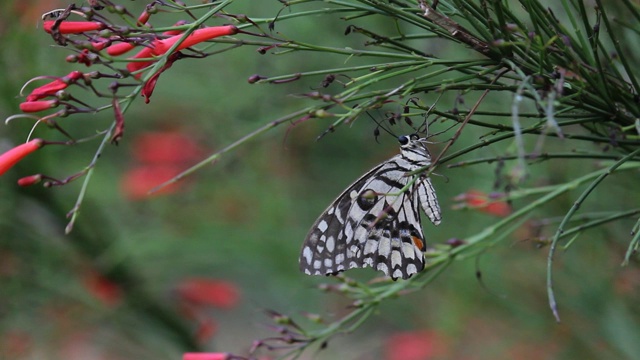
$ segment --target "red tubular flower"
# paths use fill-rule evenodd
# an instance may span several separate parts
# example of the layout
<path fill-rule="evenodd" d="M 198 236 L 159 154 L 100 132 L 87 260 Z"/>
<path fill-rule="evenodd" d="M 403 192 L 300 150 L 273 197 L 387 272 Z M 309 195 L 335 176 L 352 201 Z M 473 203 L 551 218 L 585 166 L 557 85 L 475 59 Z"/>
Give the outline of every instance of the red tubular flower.
<path fill-rule="evenodd" d="M 27 176 L 20 179 L 17 182 L 19 186 L 24 187 L 30 186 L 39 183 L 42 179 L 42 175 L 40 174 L 34 174 L 36 175 Z"/>
<path fill-rule="evenodd" d="M 57 79 L 49 83 L 39 87 L 33 90 L 26 98 L 27 102 L 35 101 L 43 98 L 47 96 L 54 96 L 57 92 L 66 88 L 72 83 L 74 83 L 85 75 L 79 71 L 73 71 L 65 76 Z"/>
<path fill-rule="evenodd" d="M 23 102 L 19 106 L 22 112 L 28 113 L 37 112 L 45 110 L 56 107 L 59 103 L 57 99 L 52 100 L 32 101 Z"/>
<path fill-rule="evenodd" d="M 41 139 L 34 139 L 26 143 L 20 145 L 0 155 L 0 175 L 2 175 L 21 160 L 28 155 L 42 147 L 44 145 L 44 141 Z"/>
<path fill-rule="evenodd" d="M 503 195 L 489 195 L 477 190 L 470 190 L 454 198 L 454 200 L 459 201 L 463 201 L 467 207 L 475 208 L 482 212 L 499 217 L 507 217 L 511 212 L 511 207 L 507 202 L 498 200 L 496 201 L 490 201 L 494 198 L 499 198 Z"/>
<path fill-rule="evenodd" d="M 147 67 L 153 63 L 153 61 L 143 61 L 141 62 L 131 62 L 127 64 L 127 68 L 130 72 L 134 72 Z M 152 49 L 147 47 L 146 47 L 136 54 L 132 59 L 149 58 L 153 56 Z M 141 74 L 136 74 L 135 77 L 140 79 Z"/>
<path fill-rule="evenodd" d="M 226 360 L 230 359 L 230 357 L 228 353 L 184 353 L 182 359 L 185 360 Z"/>
<path fill-rule="evenodd" d="M 107 54 L 108 54 L 112 56 L 116 56 L 121 55 L 135 48 L 135 45 L 131 43 L 123 42 L 121 43 L 113 44 L 107 48 Z"/>
<path fill-rule="evenodd" d="M 159 70 L 150 78 L 148 79 L 143 88 L 141 94 L 145 99 L 145 103 L 150 103 L 150 98 L 154 90 L 158 80 L 161 74 L 172 66 L 174 62 L 180 58 L 181 53 L 172 53 L 168 58 L 164 66 Z"/>
<path fill-rule="evenodd" d="M 238 27 L 231 25 L 227 25 L 223 26 L 209 27 L 196 30 L 185 39 L 174 51 L 178 51 L 192 46 L 204 41 L 206 41 L 217 37 L 236 34 L 238 31 Z M 155 55 L 160 55 L 165 53 L 178 41 L 184 36 L 180 35 L 177 35 L 166 39 L 155 41 L 153 45 Z"/>
<path fill-rule="evenodd" d="M 238 31 L 238 27 L 231 25 L 211 27 L 196 30 L 185 39 L 174 51 L 179 51 L 197 44 L 217 37 L 236 34 Z M 176 35 L 169 38 L 161 40 L 156 40 L 152 42 L 151 47 L 146 47 L 133 57 L 133 59 L 148 58 L 154 56 L 159 56 L 164 54 L 177 42 L 182 39 L 183 35 Z M 151 60 L 146 62 L 132 62 L 127 65 L 127 69 L 132 72 L 139 70 L 148 66 L 153 62 Z"/>
<path fill-rule="evenodd" d="M 184 32 L 184 30 L 170 30 L 162 33 L 163 35 L 170 36 L 176 35 L 180 34 Z M 187 21 L 183 20 L 181 20 L 172 25 L 175 27 L 185 25 L 187 24 Z"/>
<path fill-rule="evenodd" d="M 61 34 L 71 34 L 82 33 L 86 32 L 91 31 L 101 30 L 105 28 L 104 24 L 99 22 L 81 21 L 62 21 L 57 29 Z M 54 20 L 44 21 L 43 29 L 48 33 L 52 33 L 55 22 Z"/>

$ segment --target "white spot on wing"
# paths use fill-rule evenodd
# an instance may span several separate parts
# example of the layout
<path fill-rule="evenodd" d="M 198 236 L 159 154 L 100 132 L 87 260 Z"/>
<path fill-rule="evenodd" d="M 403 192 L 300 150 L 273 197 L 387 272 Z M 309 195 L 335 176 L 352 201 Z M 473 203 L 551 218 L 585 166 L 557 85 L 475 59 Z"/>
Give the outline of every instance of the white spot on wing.
<path fill-rule="evenodd" d="M 393 278 L 402 278 L 402 271 L 399 269 L 398 269 L 394 271 L 392 275 Z"/>
<path fill-rule="evenodd" d="M 415 246 L 412 244 L 407 243 L 403 243 L 402 246 L 402 250 L 404 257 L 410 259 L 414 259 L 415 252 L 414 250 Z"/>
<path fill-rule="evenodd" d="M 333 261 L 330 259 L 325 259 L 324 262 L 324 266 L 328 268 L 331 268 L 333 264 Z"/>
<path fill-rule="evenodd" d="M 328 252 L 333 252 L 335 247 L 335 241 L 333 236 L 329 236 L 326 242 L 326 247 Z"/>
<path fill-rule="evenodd" d="M 310 248 L 308 246 L 304 246 L 306 247 L 303 250 L 303 256 L 306 261 L 306 263 L 310 265 L 311 263 L 312 256 L 312 252 Z"/>
<path fill-rule="evenodd" d="M 318 229 L 322 232 L 324 233 L 327 230 L 328 226 L 327 222 L 324 220 L 322 220 L 318 225 Z"/>
<path fill-rule="evenodd" d="M 408 264 L 406 268 L 406 271 L 408 275 L 409 275 L 417 273 L 417 269 L 415 265 L 413 264 Z"/>
<path fill-rule="evenodd" d="M 376 251 L 378 247 L 378 243 L 377 241 L 373 239 L 369 239 L 368 241 L 367 239 L 364 249 L 364 255 L 370 254 L 375 252 Z"/>
<path fill-rule="evenodd" d="M 400 266 L 402 259 L 400 251 L 394 249 L 391 254 L 391 267 L 393 268 L 397 268 L 395 267 Z"/>
<path fill-rule="evenodd" d="M 390 239 L 388 238 L 382 238 L 378 246 L 378 252 L 379 254 L 388 258 L 391 250 L 390 243 Z"/>
<path fill-rule="evenodd" d="M 342 264 L 344 260 L 344 254 L 340 254 L 336 255 L 335 259 L 335 263 L 338 264 Z"/>
<path fill-rule="evenodd" d="M 384 263 L 378 263 L 377 266 L 377 270 L 384 272 L 387 276 L 389 274 L 388 272 L 388 268 L 386 264 Z"/>
<path fill-rule="evenodd" d="M 314 269 L 319 269 L 321 266 L 321 261 L 319 260 L 315 260 L 313 264 Z"/>

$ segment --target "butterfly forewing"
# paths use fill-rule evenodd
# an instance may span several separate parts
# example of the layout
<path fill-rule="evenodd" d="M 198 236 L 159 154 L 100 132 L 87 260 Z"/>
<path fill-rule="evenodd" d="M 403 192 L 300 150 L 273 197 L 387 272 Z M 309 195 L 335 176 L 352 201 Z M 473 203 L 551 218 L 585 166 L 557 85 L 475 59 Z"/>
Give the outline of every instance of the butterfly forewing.
<path fill-rule="evenodd" d="M 430 165 L 430 156 L 423 142 L 416 137 L 403 136 L 399 138 L 402 144 L 401 153 L 372 169 L 343 192 L 318 219 L 311 229 L 303 245 L 300 261 L 300 267 L 303 272 L 313 275 L 331 275 L 351 268 L 370 267 L 383 272 L 394 279 L 401 278 L 405 279 L 425 268 L 423 252 L 426 248 L 422 231 L 419 208 L 423 209 L 431 221 L 436 225 L 440 223 L 440 210 L 434 190 L 427 176 L 421 176 L 410 186 L 404 189 L 407 184 L 414 179 L 406 173 Z"/>

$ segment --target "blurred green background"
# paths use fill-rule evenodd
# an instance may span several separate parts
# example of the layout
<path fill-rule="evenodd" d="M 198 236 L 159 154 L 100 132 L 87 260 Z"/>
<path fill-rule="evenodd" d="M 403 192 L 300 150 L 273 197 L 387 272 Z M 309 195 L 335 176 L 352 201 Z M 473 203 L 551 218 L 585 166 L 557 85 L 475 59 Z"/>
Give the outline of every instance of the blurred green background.
<path fill-rule="evenodd" d="M 304 107 L 308 100 L 293 96 L 320 87 L 321 78 L 280 85 L 250 85 L 246 78 L 255 73 L 269 76 L 345 65 L 344 56 L 311 54 L 261 55 L 248 45 L 215 57 L 181 60 L 162 76 L 149 105 L 139 101 L 126 113 L 126 134 L 119 146 L 108 146 L 96 168 L 75 231 L 63 236 L 66 214 L 74 205 L 82 181 L 56 188 L 18 188 L 16 179 L 36 172 L 62 178 L 81 170 L 92 160 L 98 140 L 72 147 L 50 146 L 30 157 L 0 178 L 0 358 L 15 359 L 179 359 L 186 345 L 171 329 L 175 317 L 190 334 L 198 334 L 203 350 L 246 353 L 254 340 L 277 335 L 265 325 L 272 321 L 262 311 L 268 308 L 300 319 L 305 312 L 320 314 L 329 320 L 346 312 L 349 302 L 336 294 L 322 292 L 314 286 L 335 280 L 305 276 L 298 271 L 297 257 L 302 241 L 316 217 L 350 183 L 379 162 L 397 153 L 397 140 L 383 133 L 377 144 L 372 134 L 376 124 L 366 117 L 315 142 L 332 120 L 314 119 L 289 128 L 286 123 L 226 155 L 216 164 L 198 172 L 171 194 L 133 200 L 123 179 L 145 163 L 135 156 L 140 137 L 151 134 L 184 134 L 204 156 L 177 163 L 184 169 L 262 125 Z M 556 287 L 562 324 L 556 324 L 548 307 L 545 283 L 547 247 L 539 248 L 532 237 L 552 234 L 556 227 L 543 228 L 544 234 L 531 234 L 528 225 L 474 259 L 457 262 L 424 290 L 387 302 L 355 333 L 337 338 L 315 356 L 322 359 L 399 359 L 400 346 L 428 347 L 417 359 L 515 359 L 636 358 L 640 352 L 640 279 L 636 260 L 626 268 L 620 267 L 633 223 L 630 219 L 584 233 L 567 252 L 560 252 L 555 266 Z M 65 5 L 59 1 L 3 1 L 0 10 L 0 65 L 1 113 L 4 118 L 19 112 L 19 90 L 27 80 L 40 75 L 60 76 L 80 67 L 63 62 L 70 50 L 56 46 L 38 26 L 41 13 Z M 439 170 L 433 181 L 443 209 L 443 225 L 422 224 L 429 244 L 443 244 L 448 239 L 469 237 L 497 219 L 477 211 L 452 210 L 452 198 L 471 189 L 493 192 L 498 164 Z M 363 38 L 342 35 L 347 24 L 334 15 L 276 23 L 276 31 L 320 44 L 362 47 Z M 613 177 L 589 199 L 585 210 L 613 209 L 631 206 L 638 200 L 637 178 Z M 184 283 L 203 278 L 232 286 L 240 297 L 232 297 L 226 306 L 200 305 L 184 310 Z M 597 168 L 597 164 L 566 160 L 531 165 L 528 186 L 560 183 Z M 60 124 L 74 134 L 89 134 L 106 128 L 114 118 L 110 112 L 60 119 Z M 0 147 L 3 151 L 24 141 L 34 122 L 20 118 L 0 128 Z M 279 1 L 239 1 L 227 10 L 256 17 L 273 17 L 280 9 Z M 562 216 L 580 193 L 579 189 L 536 214 L 540 217 Z M 504 154 L 511 144 L 486 146 L 466 157 L 470 159 Z M 593 145 L 546 139 L 545 149 L 595 149 Z M 478 139 L 485 131 L 469 125 L 455 147 L 460 148 Z M 62 140 L 59 134 L 40 125 L 33 136 Z M 348 275 L 364 280 L 379 275 L 369 269 L 349 271 Z M 125 283 L 124 290 L 115 288 L 99 274 L 106 274 Z M 507 108 L 512 104 L 504 95 L 493 99 L 496 107 Z M 441 54 L 453 51 L 433 42 L 428 51 Z M 124 2 L 133 13 L 139 13 L 145 2 Z M 392 26 L 380 18 L 366 21 L 381 28 Z M 440 100 L 443 107 L 454 107 L 454 98 Z M 425 104 L 435 101 L 436 95 L 424 95 Z M 530 137 L 526 144 L 532 148 L 539 138 Z M 412 131 L 402 126 L 392 129 L 399 133 Z M 433 133 L 447 126 L 436 124 Z M 451 132 L 436 140 L 446 141 Z M 436 154 L 442 144 L 432 146 Z"/>

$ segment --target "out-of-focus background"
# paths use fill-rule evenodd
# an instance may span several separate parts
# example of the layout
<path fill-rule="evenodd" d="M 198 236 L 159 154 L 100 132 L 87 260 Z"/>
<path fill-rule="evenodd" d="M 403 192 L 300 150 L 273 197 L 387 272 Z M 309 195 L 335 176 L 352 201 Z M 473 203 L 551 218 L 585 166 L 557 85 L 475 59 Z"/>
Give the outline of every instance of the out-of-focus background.
<path fill-rule="evenodd" d="M 251 74 L 272 75 L 345 65 L 344 56 L 315 56 L 310 53 L 262 55 L 249 46 L 215 56 L 180 61 L 162 76 L 148 105 L 139 100 L 126 114 L 126 133 L 119 146 L 107 146 L 91 181 L 75 231 L 63 236 L 67 212 L 74 206 L 82 181 L 48 189 L 40 187 L 18 188 L 16 179 L 36 172 L 62 178 L 83 169 L 91 160 L 98 142 L 88 142 L 75 147 L 53 146 L 33 155 L 0 178 L 0 359 L 177 359 L 185 350 L 185 341 L 174 334 L 179 323 L 205 350 L 246 353 L 254 340 L 275 335 L 263 310 L 274 310 L 304 321 L 304 313 L 317 313 L 330 320 L 348 311 L 348 302 L 338 295 L 317 290 L 317 284 L 336 282 L 330 278 L 310 277 L 298 272 L 298 252 L 312 222 L 345 187 L 377 163 L 397 153 L 397 141 L 384 132 L 376 143 L 373 134 L 375 122 L 364 118 L 316 141 L 331 120 L 315 119 L 293 126 L 283 125 L 246 144 L 162 194 L 149 198 L 145 191 L 259 127 L 303 107 L 306 100 L 293 96 L 319 87 L 322 79 L 278 85 L 251 85 L 246 81 Z M 633 223 L 630 219 L 584 233 L 568 251 L 558 253 L 555 269 L 556 288 L 562 323 L 555 322 L 548 306 L 545 282 L 547 249 L 531 239 L 552 234 L 556 227 L 543 228 L 544 234 L 532 234 L 527 224 L 476 258 L 456 262 L 424 290 L 385 303 L 358 331 L 332 340 L 324 351 L 308 353 L 322 359 L 515 359 L 636 358 L 640 352 L 640 279 L 637 262 L 620 267 Z M 60 76 L 79 67 L 63 60 L 71 51 L 55 45 L 41 29 L 40 14 L 67 4 L 61 1 L 4 1 L 0 7 L 0 113 L 3 118 L 19 112 L 19 90 L 27 80 L 41 75 Z M 455 169 L 439 168 L 433 180 L 444 214 L 440 227 L 423 224 L 429 245 L 443 244 L 450 238 L 465 239 L 498 219 L 484 211 L 452 210 L 454 196 L 473 190 L 492 193 L 500 163 Z M 278 23 L 276 29 L 286 36 L 298 36 L 315 43 L 362 47 L 362 38 L 343 36 L 347 23 L 334 15 Z M 606 190 L 597 190 L 585 206 L 593 210 L 638 202 L 637 176 L 608 178 Z M 596 164 L 564 159 L 530 166 L 530 186 L 551 184 L 575 177 Z M 77 134 L 103 130 L 112 120 L 111 112 L 60 119 L 60 125 Z M 19 118 L 0 128 L 0 147 L 3 151 L 24 141 L 34 121 Z M 256 17 L 273 17 L 282 7 L 278 1 L 240 1 L 228 10 Z M 581 192 L 579 188 L 536 215 L 542 217 L 562 216 Z M 468 159 L 502 154 L 510 144 L 489 146 L 468 155 Z M 456 146 L 457 150 L 485 133 L 468 125 Z M 364 280 L 379 275 L 370 269 L 349 271 L 348 275 Z M 558 139 L 545 139 L 546 149 L 563 149 L 567 144 Z M 42 125 L 35 130 L 35 137 L 54 137 L 58 134 Z M 433 42 L 427 51 L 442 53 L 453 51 Z M 497 109 L 511 106 L 511 98 L 494 99 Z M 128 285 L 124 289 L 102 276 L 106 272 Z M 123 2 L 135 14 L 145 2 Z M 438 94 L 425 94 L 423 102 L 434 102 Z M 454 98 L 439 101 L 454 108 Z M 533 137 L 525 139 L 531 147 L 540 139 Z M 453 134 L 449 132 L 434 140 L 445 141 Z M 394 132 L 412 131 L 399 125 Z M 380 27 L 393 26 L 380 20 Z M 443 145 L 433 144 L 434 153 Z"/>

